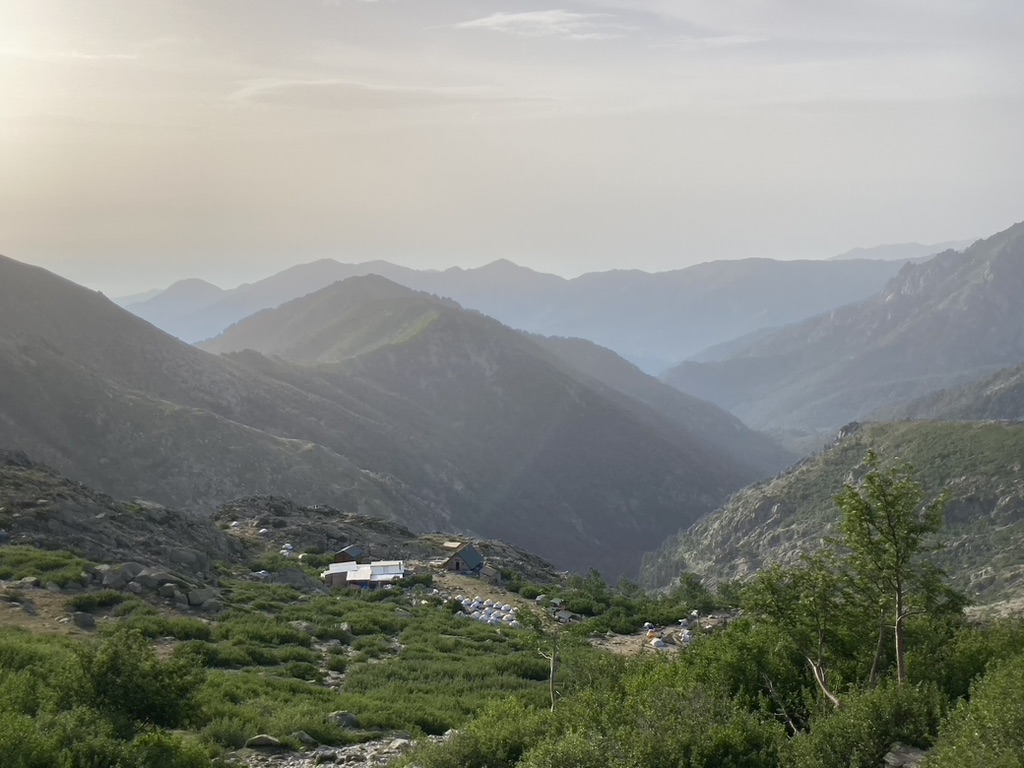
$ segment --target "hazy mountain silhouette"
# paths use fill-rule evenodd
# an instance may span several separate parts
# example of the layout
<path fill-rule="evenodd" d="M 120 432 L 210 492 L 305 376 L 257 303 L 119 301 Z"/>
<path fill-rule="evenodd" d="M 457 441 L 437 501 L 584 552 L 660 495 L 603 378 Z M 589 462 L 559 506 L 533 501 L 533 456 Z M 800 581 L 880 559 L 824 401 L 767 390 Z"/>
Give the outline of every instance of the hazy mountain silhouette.
<path fill-rule="evenodd" d="M 636 561 L 645 541 L 654 541 L 681 518 L 695 519 L 710 509 L 718 498 L 764 472 L 741 462 L 693 431 L 671 423 L 642 402 L 586 377 L 528 337 L 483 315 L 373 276 L 347 280 L 244 320 L 202 346 L 266 375 L 365 413 L 386 428 L 397 443 L 414 447 L 408 474 L 422 473 L 459 524 L 489 536 L 507 539 L 560 562 L 580 567 L 594 566 L 614 576 L 630 570 L 622 562 Z"/>
<path fill-rule="evenodd" d="M 770 476 L 791 464 L 797 457 L 764 434 L 751 430 L 736 417 L 706 401 L 685 394 L 649 375 L 608 349 L 582 339 L 534 336 L 536 341 L 556 355 L 561 362 L 605 385 L 631 397 L 648 406 L 672 424 L 709 442 L 731 456 L 749 465 L 761 476 Z"/>
<path fill-rule="evenodd" d="M 133 312 L 186 341 L 194 342 L 210 338 L 234 323 L 262 309 L 274 307 L 348 277 L 375 273 L 410 288 L 454 299 L 465 307 L 481 311 L 512 327 L 543 335 L 585 338 L 613 350 L 649 373 L 657 373 L 709 346 L 761 328 L 781 326 L 871 295 L 899 270 L 899 263 L 879 261 L 775 261 L 764 258 L 706 263 L 679 270 L 657 273 L 623 270 L 587 274 L 571 280 L 534 271 L 503 260 L 475 269 L 454 268 L 443 271 L 417 271 L 378 261 L 352 265 L 325 260 L 294 267 L 271 277 L 218 294 L 183 298 L 175 314 L 159 296 L 129 307 Z"/>
<path fill-rule="evenodd" d="M 831 258 L 831 260 L 866 259 L 905 261 L 920 261 L 925 260 L 939 253 L 949 250 L 961 251 L 973 244 L 977 240 L 969 240 L 949 241 L 932 244 L 910 243 L 887 244 L 870 247 L 861 247 L 855 248 Z"/>
<path fill-rule="evenodd" d="M 792 325 L 770 334 L 750 337 L 705 352 L 701 362 L 687 361 L 666 373 L 662 379 L 681 390 L 712 401 L 732 411 L 754 428 L 818 430 L 830 428 L 939 389 L 952 387 L 1024 360 L 1024 224 L 1020 224 L 969 247 L 964 253 L 948 251 L 918 265 L 908 264 L 876 297 Z"/>
<path fill-rule="evenodd" d="M 597 567 L 610 576 L 636 572 L 641 552 L 710 509 L 754 477 L 751 469 L 694 435 L 677 428 L 634 399 L 570 374 L 567 366 L 525 336 L 483 316 L 374 277 L 345 282 L 237 325 L 231 332 L 247 348 L 263 340 L 275 359 L 250 350 L 222 358 L 182 343 L 117 307 L 104 297 L 37 268 L 0 257 L 0 446 L 24 450 L 72 477 L 123 498 L 139 496 L 179 508 L 211 508 L 225 499 L 266 492 L 403 522 L 418 530 L 460 530 L 505 538 L 547 555 L 563 567 Z"/>

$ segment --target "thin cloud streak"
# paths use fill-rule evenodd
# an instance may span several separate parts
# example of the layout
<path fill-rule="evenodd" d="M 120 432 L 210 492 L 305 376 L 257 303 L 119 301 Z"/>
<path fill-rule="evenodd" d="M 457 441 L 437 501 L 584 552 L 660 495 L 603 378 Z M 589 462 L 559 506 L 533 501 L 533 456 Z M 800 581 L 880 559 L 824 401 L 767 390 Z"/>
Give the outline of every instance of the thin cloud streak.
<path fill-rule="evenodd" d="M 498 12 L 485 17 L 459 23 L 453 26 L 458 29 L 480 29 L 520 36 L 556 38 L 571 40 L 606 40 L 624 37 L 625 32 L 634 29 L 607 21 L 616 17 L 612 14 L 600 13 L 579 13 L 560 10 L 552 10 L 511 13 L 507 12 Z"/>
<path fill-rule="evenodd" d="M 531 102 L 539 99 L 504 96 L 487 89 L 476 87 L 430 87 L 377 85 L 341 80 L 306 80 L 260 79 L 249 82 L 227 97 L 229 102 L 320 109 L 359 110 L 378 110 L 466 104 Z"/>

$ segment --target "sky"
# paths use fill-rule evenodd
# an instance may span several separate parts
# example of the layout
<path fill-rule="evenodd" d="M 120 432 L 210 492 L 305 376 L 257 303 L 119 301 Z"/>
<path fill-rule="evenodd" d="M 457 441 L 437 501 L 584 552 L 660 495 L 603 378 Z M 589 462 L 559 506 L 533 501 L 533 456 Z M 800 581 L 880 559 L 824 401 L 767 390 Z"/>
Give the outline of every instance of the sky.
<path fill-rule="evenodd" d="M 202 277 L 226 288 L 322 257 L 352 262 L 381 258 L 418 269 L 481 265 L 500 258 L 564 276 L 619 267 L 660 271 L 725 257 L 825 258 L 858 246 L 912 241 L 929 243 L 986 236 L 1024 219 L 1024 76 L 1024 4 L 1017 0 L 586 0 L 37 0 L 1 0 L 0 5 L 0 253 L 116 295 L 160 287 L 183 277 Z"/>

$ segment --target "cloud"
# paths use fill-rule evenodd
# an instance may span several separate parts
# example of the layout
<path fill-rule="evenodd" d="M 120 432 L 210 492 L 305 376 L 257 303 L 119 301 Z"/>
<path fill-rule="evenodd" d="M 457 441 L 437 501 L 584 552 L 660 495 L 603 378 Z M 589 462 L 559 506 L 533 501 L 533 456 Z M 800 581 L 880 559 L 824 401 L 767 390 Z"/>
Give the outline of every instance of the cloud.
<path fill-rule="evenodd" d="M 498 12 L 485 17 L 455 24 L 456 29 L 480 29 L 522 36 L 555 38 L 575 40 L 604 40 L 623 37 L 625 32 L 633 29 L 608 21 L 615 18 L 613 14 L 599 13 L 578 13 L 561 10 L 549 10 L 515 13 Z"/>
<path fill-rule="evenodd" d="M 513 103 L 530 100 L 499 95 L 488 89 L 460 87 L 425 87 L 373 85 L 340 80 L 302 80 L 262 79 L 250 81 L 230 96 L 229 100 L 236 102 L 256 103 L 288 107 L 304 107 L 339 110 L 381 110 L 481 103 Z"/>
<path fill-rule="evenodd" d="M 136 60 L 140 57 L 135 54 L 108 52 L 85 52 L 77 50 L 33 50 L 21 48 L 2 48 L 0 52 L 0 57 L 37 60 L 41 61 L 50 60 L 104 61 Z"/>
<path fill-rule="evenodd" d="M 767 42 L 768 38 L 758 36 L 738 35 L 694 36 L 684 35 L 667 39 L 654 43 L 651 47 L 662 48 L 671 48 L 687 50 L 704 50 L 749 45 L 758 43 Z"/>

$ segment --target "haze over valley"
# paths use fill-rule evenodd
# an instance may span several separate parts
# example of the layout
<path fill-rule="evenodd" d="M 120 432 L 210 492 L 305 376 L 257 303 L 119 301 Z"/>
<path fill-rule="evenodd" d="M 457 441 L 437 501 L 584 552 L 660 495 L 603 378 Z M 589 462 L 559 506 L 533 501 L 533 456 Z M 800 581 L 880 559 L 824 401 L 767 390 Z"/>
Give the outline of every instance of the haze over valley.
<path fill-rule="evenodd" d="M 0 24 L 0 768 L 316 768 L 993 768 L 1024 768 L 1024 152 L 1024 5 L 1017 0 L 845 3 L 568 0 L 563 5 L 489 0 L 3 0 Z"/>

